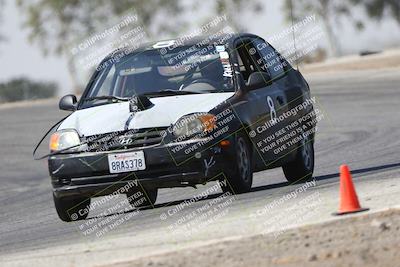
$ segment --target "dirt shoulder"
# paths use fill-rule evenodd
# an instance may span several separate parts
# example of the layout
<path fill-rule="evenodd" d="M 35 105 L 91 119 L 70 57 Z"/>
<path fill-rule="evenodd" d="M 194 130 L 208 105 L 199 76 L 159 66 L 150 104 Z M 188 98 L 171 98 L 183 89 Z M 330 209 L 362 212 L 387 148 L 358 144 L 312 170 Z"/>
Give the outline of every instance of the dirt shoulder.
<path fill-rule="evenodd" d="M 273 234 L 256 236 L 222 242 L 211 245 L 168 253 L 110 265 L 105 265 L 101 267 L 170 266 L 266 266 L 379 266 L 396 266 L 400 260 L 400 209 L 390 209 L 382 212 L 354 215 L 330 222 L 288 230 L 277 236 Z"/>
<path fill-rule="evenodd" d="M 56 104 L 58 103 L 58 99 L 56 98 L 49 98 L 45 99 L 29 100 L 28 100 L 13 102 L 4 103 L 0 103 L 0 110 L 4 109 L 17 108 L 30 107 L 35 106 L 39 106 L 51 104 Z"/>
<path fill-rule="evenodd" d="M 324 62 L 318 63 L 308 64 L 301 66 L 301 70 L 305 73 L 336 72 L 354 71 L 373 70 L 400 68 L 400 49 L 392 49 L 394 50 L 389 50 L 378 53 L 365 56 L 354 55 L 337 58 L 330 59 Z"/>

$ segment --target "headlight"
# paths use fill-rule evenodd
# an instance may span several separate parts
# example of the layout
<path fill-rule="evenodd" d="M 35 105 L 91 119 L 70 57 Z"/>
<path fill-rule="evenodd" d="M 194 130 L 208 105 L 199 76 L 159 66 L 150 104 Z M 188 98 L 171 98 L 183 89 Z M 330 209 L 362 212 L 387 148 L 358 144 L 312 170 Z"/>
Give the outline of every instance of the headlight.
<path fill-rule="evenodd" d="M 186 137 L 198 134 L 209 132 L 215 128 L 216 118 L 214 115 L 210 114 L 198 113 L 187 115 L 181 118 L 175 123 L 173 127 L 173 131 L 174 135 L 180 137 L 184 136 Z"/>
<path fill-rule="evenodd" d="M 77 149 L 79 148 L 74 146 L 78 146 L 81 142 L 78 134 L 75 130 L 71 129 L 67 129 L 69 130 L 61 130 L 56 132 L 51 135 L 49 148 L 50 146 L 50 151 L 55 152 L 53 151 L 58 151 L 71 147 L 76 147 L 73 149 Z"/>

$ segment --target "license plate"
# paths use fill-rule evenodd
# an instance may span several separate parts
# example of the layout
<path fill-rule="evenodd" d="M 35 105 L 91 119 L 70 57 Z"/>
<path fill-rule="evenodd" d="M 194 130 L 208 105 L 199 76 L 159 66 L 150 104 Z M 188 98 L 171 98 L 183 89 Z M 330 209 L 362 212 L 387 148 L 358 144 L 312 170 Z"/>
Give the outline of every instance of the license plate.
<path fill-rule="evenodd" d="M 128 172 L 146 169 L 145 160 L 143 151 L 137 151 L 135 152 L 124 153 L 114 154 L 110 154 L 108 155 L 108 159 L 109 169 L 110 173 L 119 173 Z"/>

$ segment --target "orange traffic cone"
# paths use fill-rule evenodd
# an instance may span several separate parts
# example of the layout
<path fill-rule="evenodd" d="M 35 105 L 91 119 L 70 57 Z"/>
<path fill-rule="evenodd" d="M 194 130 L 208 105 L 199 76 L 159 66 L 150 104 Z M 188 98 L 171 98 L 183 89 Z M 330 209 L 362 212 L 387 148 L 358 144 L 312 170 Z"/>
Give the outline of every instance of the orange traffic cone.
<path fill-rule="evenodd" d="M 358 212 L 365 211 L 369 208 L 361 208 L 358 199 L 352 180 L 351 175 L 349 169 L 347 165 L 341 165 L 340 168 L 340 204 L 339 211 L 333 215 L 340 215 Z"/>

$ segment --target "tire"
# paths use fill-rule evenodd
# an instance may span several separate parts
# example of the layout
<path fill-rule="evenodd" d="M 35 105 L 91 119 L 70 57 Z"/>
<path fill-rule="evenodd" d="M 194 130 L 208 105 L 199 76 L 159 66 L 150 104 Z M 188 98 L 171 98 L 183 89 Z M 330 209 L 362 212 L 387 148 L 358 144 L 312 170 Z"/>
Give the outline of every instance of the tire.
<path fill-rule="evenodd" d="M 68 222 L 86 219 L 89 213 L 90 204 L 91 200 L 90 198 L 80 197 L 76 198 L 68 197 L 64 197 L 58 198 L 53 194 L 53 198 L 56 210 L 59 217 L 63 221 Z"/>
<path fill-rule="evenodd" d="M 158 188 L 152 189 L 146 189 L 146 187 L 143 191 L 143 189 L 130 190 L 127 194 L 127 197 L 130 204 L 132 208 L 152 207 L 153 208 L 157 198 L 158 192 Z M 137 194 L 136 198 L 135 194 Z M 138 193 L 140 192 L 141 194 Z"/>
<path fill-rule="evenodd" d="M 249 192 L 252 186 L 253 174 L 252 159 L 252 155 L 248 139 L 241 135 L 237 135 L 235 142 L 235 155 L 233 167 L 232 171 L 226 172 L 227 184 L 220 182 L 221 188 L 224 192 L 230 192 L 234 194 L 239 194 Z"/>
<path fill-rule="evenodd" d="M 283 166 L 282 168 L 286 178 L 290 183 L 298 183 L 310 180 L 312 179 L 314 168 L 314 141 L 311 135 L 307 135 L 309 136 L 302 138 L 301 144 L 296 153 L 295 160 Z"/>

